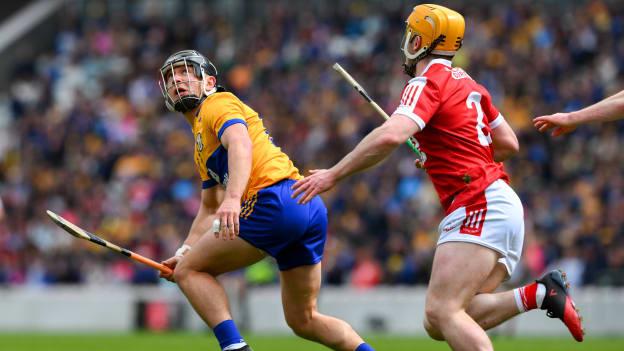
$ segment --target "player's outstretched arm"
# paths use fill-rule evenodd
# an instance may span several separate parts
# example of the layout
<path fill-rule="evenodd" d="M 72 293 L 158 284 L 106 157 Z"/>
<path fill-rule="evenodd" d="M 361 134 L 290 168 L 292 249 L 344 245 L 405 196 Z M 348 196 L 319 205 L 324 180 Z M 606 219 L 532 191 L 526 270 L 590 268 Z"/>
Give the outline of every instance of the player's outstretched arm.
<path fill-rule="evenodd" d="M 330 189 L 340 180 L 360 171 L 370 168 L 383 160 L 394 150 L 400 145 L 404 143 L 410 136 L 420 131 L 418 125 L 408 117 L 399 114 L 395 114 L 381 126 L 377 128 L 367 135 L 353 150 L 334 166 L 327 170 L 313 170 L 311 175 L 297 182 L 293 187 L 294 191 L 291 197 L 297 197 L 301 195 L 298 201 L 300 203 L 308 203 L 313 197 Z"/>
<path fill-rule="evenodd" d="M 519 145 L 517 137 L 514 131 L 503 118 L 502 120 L 491 132 L 492 140 L 492 144 L 494 152 L 494 160 L 497 162 L 502 162 L 519 152 Z"/>
<path fill-rule="evenodd" d="M 593 122 L 613 121 L 624 117 L 624 90 L 595 104 L 578 111 L 567 113 L 557 113 L 550 115 L 541 116 L 534 119 L 534 125 L 541 133 L 553 129 L 552 135 L 555 136 L 566 134 L 574 130 L 578 125 Z"/>

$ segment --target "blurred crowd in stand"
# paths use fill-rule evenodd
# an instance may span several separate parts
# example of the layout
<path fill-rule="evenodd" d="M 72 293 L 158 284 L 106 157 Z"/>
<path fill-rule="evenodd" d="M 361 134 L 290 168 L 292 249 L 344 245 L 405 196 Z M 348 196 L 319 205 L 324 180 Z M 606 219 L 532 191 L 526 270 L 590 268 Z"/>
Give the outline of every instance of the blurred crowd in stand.
<path fill-rule="evenodd" d="M 209 57 L 219 69 L 219 82 L 260 113 L 276 144 L 289 154 L 301 172 L 333 165 L 382 120 L 330 66 L 339 61 L 369 92 L 386 111 L 393 112 L 407 78 L 402 72 L 399 44 L 410 7 L 399 1 L 171 1 L 73 1 L 58 15 L 56 39 L 49 52 L 22 59 L 5 87 L 8 91 L 0 106 L 0 193 L 6 215 L 0 224 L 0 286 L 40 286 L 65 283 L 96 284 L 158 284 L 157 273 L 100 247 L 66 235 L 45 216 L 48 208 L 81 226 L 134 251 L 159 260 L 171 256 L 184 239 L 199 205 L 200 184 L 192 158 L 194 142 L 183 116 L 166 111 L 158 85 L 159 68 L 168 54 L 192 47 Z M 533 278 L 552 267 L 564 268 L 572 285 L 624 285 L 624 123 L 586 126 L 561 139 L 539 134 L 530 124 L 533 117 L 562 110 L 576 110 L 624 88 L 624 1 L 526 1 L 441 1 L 466 15 L 467 30 L 463 47 L 453 62 L 490 90 L 496 103 L 518 135 L 522 151 L 505 165 L 525 206 L 526 233 L 523 260 L 513 279 L 517 282 Z M 439 224 L 443 214 L 435 192 L 425 173 L 415 168 L 409 147 L 401 147 L 382 165 L 345 182 L 324 197 L 329 210 L 329 236 L 323 263 L 325 284 L 356 286 L 427 284 Z M 269 260 L 242 273 L 252 285 L 276 282 L 275 266 Z"/>

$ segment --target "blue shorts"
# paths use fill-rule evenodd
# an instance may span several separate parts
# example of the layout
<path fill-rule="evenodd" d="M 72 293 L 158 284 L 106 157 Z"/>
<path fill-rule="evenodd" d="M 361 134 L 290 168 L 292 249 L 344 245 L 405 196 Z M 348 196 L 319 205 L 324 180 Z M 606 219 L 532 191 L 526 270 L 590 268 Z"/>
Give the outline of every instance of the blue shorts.
<path fill-rule="evenodd" d="M 323 254 L 326 238 L 327 220 L 327 210 L 321 198 L 317 196 L 305 205 L 299 205 L 296 200 L 291 197 L 294 180 L 286 179 L 261 190 L 242 205 L 240 220 L 240 237 L 259 249 L 264 251 L 276 259 L 280 270 L 286 270 L 300 266 L 313 265 L 321 261 Z"/>

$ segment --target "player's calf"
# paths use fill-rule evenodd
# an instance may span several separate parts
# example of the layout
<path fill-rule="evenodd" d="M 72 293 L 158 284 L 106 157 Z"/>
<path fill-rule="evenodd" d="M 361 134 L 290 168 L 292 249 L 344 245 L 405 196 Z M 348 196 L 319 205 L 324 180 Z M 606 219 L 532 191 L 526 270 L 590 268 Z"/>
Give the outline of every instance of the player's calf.
<path fill-rule="evenodd" d="M 321 343 L 335 350 L 354 351 L 374 351 L 373 347 L 362 341 L 349 324 L 341 320 L 328 316 L 323 315 L 314 310 L 309 313 L 294 314 L 286 312 L 285 316 L 287 324 L 296 335 L 305 339 Z"/>

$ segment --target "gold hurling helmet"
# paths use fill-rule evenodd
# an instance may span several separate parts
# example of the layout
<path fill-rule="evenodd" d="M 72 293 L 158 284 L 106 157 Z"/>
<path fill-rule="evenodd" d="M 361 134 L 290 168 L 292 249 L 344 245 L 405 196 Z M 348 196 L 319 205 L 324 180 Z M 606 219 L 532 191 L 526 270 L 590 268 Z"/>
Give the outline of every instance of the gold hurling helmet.
<path fill-rule="evenodd" d="M 430 54 L 448 56 L 452 57 L 461 48 L 465 29 L 465 22 L 463 16 L 457 12 L 446 7 L 434 4 L 422 4 L 414 7 L 406 22 L 406 30 L 401 45 L 403 53 L 407 59 L 418 61 Z M 421 48 L 416 53 L 410 53 L 408 49 L 410 43 L 416 36 L 420 36 L 422 40 Z"/>

